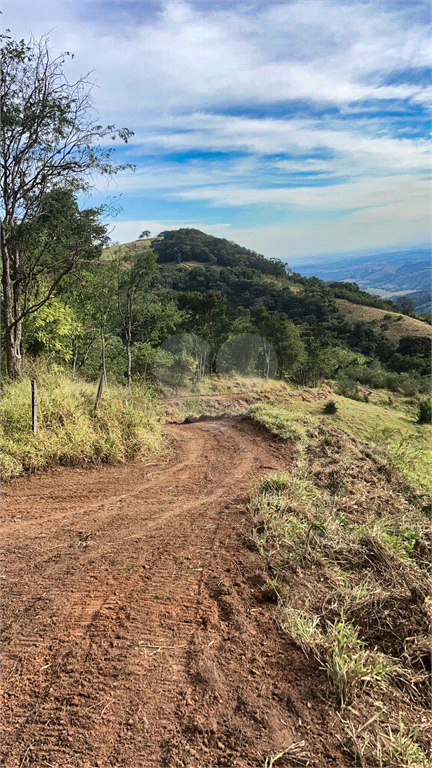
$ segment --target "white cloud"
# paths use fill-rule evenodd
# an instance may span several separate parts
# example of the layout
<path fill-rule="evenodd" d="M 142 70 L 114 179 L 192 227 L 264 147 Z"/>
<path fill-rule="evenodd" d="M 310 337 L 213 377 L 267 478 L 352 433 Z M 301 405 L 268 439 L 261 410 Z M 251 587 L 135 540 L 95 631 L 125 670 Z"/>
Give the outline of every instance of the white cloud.
<path fill-rule="evenodd" d="M 182 152 L 190 150 L 243 151 L 258 155 L 282 154 L 289 152 L 303 156 L 316 150 L 329 151 L 335 156 L 337 171 L 364 173 L 427 169 L 430 164 L 429 144 L 423 139 L 397 138 L 390 136 L 383 119 L 371 121 L 372 125 L 366 125 L 367 121 L 355 122 L 349 127 L 341 127 L 337 120 L 253 118 L 195 112 L 188 116 L 186 131 L 182 129 L 185 119 L 174 117 L 160 120 L 158 130 L 150 120 L 146 130 L 138 133 L 134 140 L 136 144 L 133 150 L 144 153 L 151 151 Z M 373 128 L 382 135 L 371 135 Z"/>
<path fill-rule="evenodd" d="M 330 0 L 304 0 L 292 3 L 270 3 L 252 13 L 250 4 L 241 2 L 227 9 L 217 4 L 199 8 L 185 2 L 166 2 L 161 12 L 137 23 L 131 14 L 125 15 L 123 24 L 105 25 L 102 6 L 95 2 L 93 20 L 91 12 L 92 3 L 72 2 L 53 3 L 49 0 L 4 0 L 5 23 L 17 34 L 27 34 L 30 30 L 39 35 L 52 29 L 56 48 L 74 50 L 76 58 L 71 71 L 94 69 L 100 89 L 98 103 L 106 111 L 133 112 L 144 122 L 147 110 L 180 111 L 227 105 L 235 102 L 265 104 L 292 99 L 345 103 L 358 99 L 419 96 L 422 89 L 414 85 L 383 86 L 376 75 L 405 67 L 428 66 L 430 57 L 427 25 L 411 21 L 409 10 L 393 10 L 385 5 L 359 2 L 341 3 Z"/>
<path fill-rule="evenodd" d="M 244 158 L 212 162 L 210 168 L 208 162 L 198 159 L 180 164 L 173 162 L 160 162 L 152 161 L 143 166 L 139 166 L 135 171 L 127 170 L 120 175 L 108 178 L 99 176 L 95 180 L 101 193 L 104 191 L 113 193 L 120 192 L 137 195 L 152 192 L 159 194 L 162 192 L 173 193 L 184 188 L 198 188 L 211 180 L 211 184 L 224 183 L 248 179 L 252 182 L 257 176 L 259 164 L 251 158 Z"/>
<path fill-rule="evenodd" d="M 373 100 L 409 99 L 413 105 L 429 104 L 431 87 L 408 82 L 388 86 L 386 76 L 397 70 L 430 66 L 430 29 L 418 12 L 418 3 L 378 3 L 355 0 L 302 0 L 275 2 L 200 3 L 166 0 L 155 13 L 149 3 L 113 4 L 113 13 L 107 13 L 107 3 L 78 0 L 3 0 L 4 27 L 10 27 L 13 37 L 50 33 L 54 51 L 73 50 L 76 58 L 65 63 L 71 78 L 94 69 L 94 96 L 101 120 L 129 126 L 136 134 L 126 153 L 139 167 L 138 173 L 118 175 L 109 189 L 133 196 L 152 192 L 171 200 L 203 202 L 203 226 L 206 204 L 230 207 L 259 204 L 301 210 L 312 224 L 287 224 L 270 231 L 277 251 L 288 238 L 295 251 L 304 237 L 304 252 L 313 253 L 315 227 L 323 227 L 329 251 L 332 238 L 339 244 L 351 235 L 367 247 L 368 230 L 371 241 L 423 238 L 427 188 L 419 173 L 430 166 L 426 140 L 394 136 L 392 117 L 378 114 Z M 160 154 L 186 152 L 244 152 L 248 157 L 192 160 L 181 164 L 157 158 Z M 271 116 L 282 103 L 296 100 L 308 105 L 310 117 L 278 119 Z M 322 172 L 329 186 L 293 186 L 289 174 Z M 120 222 L 117 239 L 129 239 L 132 229 L 158 229 L 147 222 Z M 334 214 L 362 208 L 320 225 L 312 223 L 326 212 Z M 259 109 L 256 118 L 226 114 L 234 109 Z M 355 100 L 366 100 L 370 116 L 359 118 Z M 261 237 L 257 229 L 232 229 L 242 237 Z M 322 103 L 343 112 L 321 112 Z M 347 179 L 343 184 L 331 184 L 335 177 Z"/>
<path fill-rule="evenodd" d="M 179 192 L 178 197 L 189 200 L 210 200 L 212 204 L 217 206 L 262 205 L 270 204 L 287 206 L 288 208 L 319 212 L 323 211 L 336 213 L 359 208 L 371 209 L 396 204 L 416 205 L 416 209 L 428 210 L 430 202 L 430 184 L 428 180 L 418 176 L 405 175 L 355 181 L 349 183 L 310 187 L 284 187 L 261 189 L 250 189 L 233 185 L 206 187 Z"/>

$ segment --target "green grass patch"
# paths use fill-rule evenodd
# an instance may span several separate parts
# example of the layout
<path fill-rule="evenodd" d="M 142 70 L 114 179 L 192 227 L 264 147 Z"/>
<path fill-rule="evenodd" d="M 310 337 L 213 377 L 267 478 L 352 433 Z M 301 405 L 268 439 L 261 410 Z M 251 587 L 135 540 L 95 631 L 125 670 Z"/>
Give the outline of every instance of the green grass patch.
<path fill-rule="evenodd" d="M 35 437 L 31 432 L 31 391 L 30 378 L 26 376 L 5 386 L 0 407 L 1 419 L 2 475 L 4 479 L 29 471 L 36 471 L 55 464 L 80 465 L 108 462 L 124 461 L 139 454 L 146 455 L 156 450 L 159 445 L 163 412 L 155 397 L 149 390 L 137 385 L 130 388 L 119 386 L 109 386 L 104 390 L 98 411 L 94 414 L 94 407 L 97 385 L 80 380 L 73 380 L 60 371 L 50 373 L 41 369 L 34 376 L 37 381 L 39 407 L 38 412 L 38 430 Z"/>
<path fill-rule="evenodd" d="M 261 403 L 252 406 L 249 411 L 251 418 L 261 424 L 272 434 L 283 439 L 303 440 L 306 438 L 308 431 L 312 430 L 317 424 L 318 420 L 299 408 L 288 405 L 280 405 L 272 403 Z"/>
<path fill-rule="evenodd" d="M 320 617 L 304 609 L 300 610 L 284 605 L 279 615 L 281 627 L 306 654 L 314 657 L 326 673 L 336 690 L 339 704 L 343 707 L 352 702 L 357 689 L 360 685 L 365 686 L 372 681 L 383 681 L 391 665 L 385 659 L 383 655 L 367 649 L 364 642 L 359 637 L 359 629 L 355 627 L 342 616 L 337 622 L 327 622 L 324 628 L 320 627 Z"/>

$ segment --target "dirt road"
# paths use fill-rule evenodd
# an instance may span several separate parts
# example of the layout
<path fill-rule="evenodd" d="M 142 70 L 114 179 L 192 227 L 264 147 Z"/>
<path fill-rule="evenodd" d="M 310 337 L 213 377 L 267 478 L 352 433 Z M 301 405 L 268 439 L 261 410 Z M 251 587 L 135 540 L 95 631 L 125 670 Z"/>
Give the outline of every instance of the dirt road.
<path fill-rule="evenodd" d="M 298 765 L 302 749 L 314 750 L 312 765 L 344 765 L 343 759 L 327 734 L 333 725 L 324 702 L 313 703 L 317 680 L 306 659 L 278 631 L 272 617 L 273 606 L 262 597 L 266 575 L 259 555 L 247 547 L 248 522 L 245 511 L 250 483 L 270 468 L 289 467 L 289 447 L 270 441 L 247 420 L 231 425 L 221 422 L 168 426 L 169 458 L 148 466 L 138 462 L 88 470 L 59 468 L 43 475 L 18 479 L 4 486 L 2 538 L 3 698 L 3 767 L 144 768 L 163 766 L 262 766 L 266 758 L 290 747 L 283 765 Z"/>

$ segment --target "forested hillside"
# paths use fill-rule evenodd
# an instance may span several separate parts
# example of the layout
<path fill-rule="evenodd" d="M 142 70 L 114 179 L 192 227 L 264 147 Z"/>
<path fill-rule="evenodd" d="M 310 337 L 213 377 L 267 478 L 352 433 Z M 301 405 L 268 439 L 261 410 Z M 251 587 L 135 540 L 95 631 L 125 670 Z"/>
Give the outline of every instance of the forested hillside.
<path fill-rule="evenodd" d="M 230 337 L 246 333 L 254 333 L 266 338 L 276 350 L 280 375 L 302 384 L 315 384 L 325 377 L 337 377 L 343 388 L 356 390 L 356 382 L 389 388 L 412 394 L 426 391 L 428 370 L 430 325 L 416 321 L 415 335 L 424 333 L 424 340 L 411 345 L 404 337 L 395 339 L 391 332 L 392 320 L 396 319 L 411 333 L 411 327 L 392 302 L 367 294 L 354 283 L 326 283 L 316 278 L 306 278 L 292 271 L 278 260 L 268 260 L 263 256 L 224 239 L 212 237 L 192 228 L 162 233 L 154 239 L 109 248 L 105 252 L 104 259 L 142 258 L 152 250 L 158 258 L 145 298 L 147 322 L 157 322 L 158 329 L 150 339 L 150 327 L 143 328 L 143 309 L 137 309 L 133 327 L 132 374 L 150 376 L 156 354 L 155 346 L 171 333 L 187 332 L 204 338 L 210 346 L 209 367 L 214 370 L 218 349 Z M 348 316 L 341 308 L 341 300 L 349 301 L 353 307 L 373 307 L 385 317 L 381 323 Z M 159 309 L 152 315 L 151 307 Z"/>
<path fill-rule="evenodd" d="M 55 279 L 54 254 L 45 246 L 54 226 L 58 229 L 56 249 L 67 249 L 75 231 L 84 225 L 70 192 L 59 200 L 57 191 L 46 197 L 46 216 L 38 219 L 38 240 L 32 246 L 35 263 L 46 264 L 46 271 L 30 274 L 27 289 L 30 304 L 42 297 L 41 306 L 23 319 L 22 351 L 28 363 L 40 356 L 90 380 L 104 374 L 111 382 L 131 384 L 133 380 L 153 381 L 155 369 L 161 358 L 160 344 L 177 334 L 192 334 L 204 340 L 209 346 L 206 362 L 209 371 L 215 371 L 218 351 L 225 341 L 241 334 L 255 334 L 271 343 L 277 357 L 277 375 L 303 385 L 315 385 L 324 378 L 336 378 L 343 391 L 357 391 L 358 383 L 375 387 L 382 386 L 411 395 L 428 391 L 430 325 L 416 321 L 415 332 L 391 302 L 362 292 L 355 283 L 326 283 L 316 278 L 305 278 L 278 262 L 223 239 L 212 237 L 192 228 L 162 233 L 155 238 L 104 248 L 104 228 L 97 221 L 97 211 L 91 211 L 84 221 L 88 246 L 85 258 L 75 258 L 72 269 L 60 279 L 48 299 L 45 293 L 47 275 Z M 381 323 L 374 316 L 363 320 L 367 306 L 381 312 Z M 253 373 L 253 360 L 243 356 L 243 373 Z M 71 212 L 59 222 L 57 214 L 59 203 Z M 392 330 L 398 320 L 408 333 L 395 336 Z M 190 350 L 182 350 L 193 372 Z M 344 306 L 353 306 L 353 312 L 344 311 Z"/>

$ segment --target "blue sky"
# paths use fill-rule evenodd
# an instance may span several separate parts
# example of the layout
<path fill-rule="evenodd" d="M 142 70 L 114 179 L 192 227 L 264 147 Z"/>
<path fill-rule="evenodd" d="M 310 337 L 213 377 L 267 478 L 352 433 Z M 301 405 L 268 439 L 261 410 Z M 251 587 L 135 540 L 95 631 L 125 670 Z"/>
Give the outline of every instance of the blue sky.
<path fill-rule="evenodd" d="M 94 102 L 102 122 L 130 127 L 135 133 L 129 144 L 116 149 L 116 158 L 137 164 L 136 172 L 125 171 L 107 186 L 105 179 L 96 178 L 91 205 L 116 197 L 123 209 L 113 221 L 112 239 L 124 242 L 137 237 L 144 228 L 152 232 L 192 225 L 214 235 L 222 236 L 270 256 L 285 258 L 295 265 L 324 254 L 336 256 L 348 252 L 426 247 L 430 232 L 430 110 L 432 91 L 430 72 L 430 0 L 257 0 L 121 1 L 3 0 L 3 25 L 17 38 L 49 34 L 52 52 L 73 51 L 75 57 L 66 63 L 70 78 L 92 71 Z"/>

